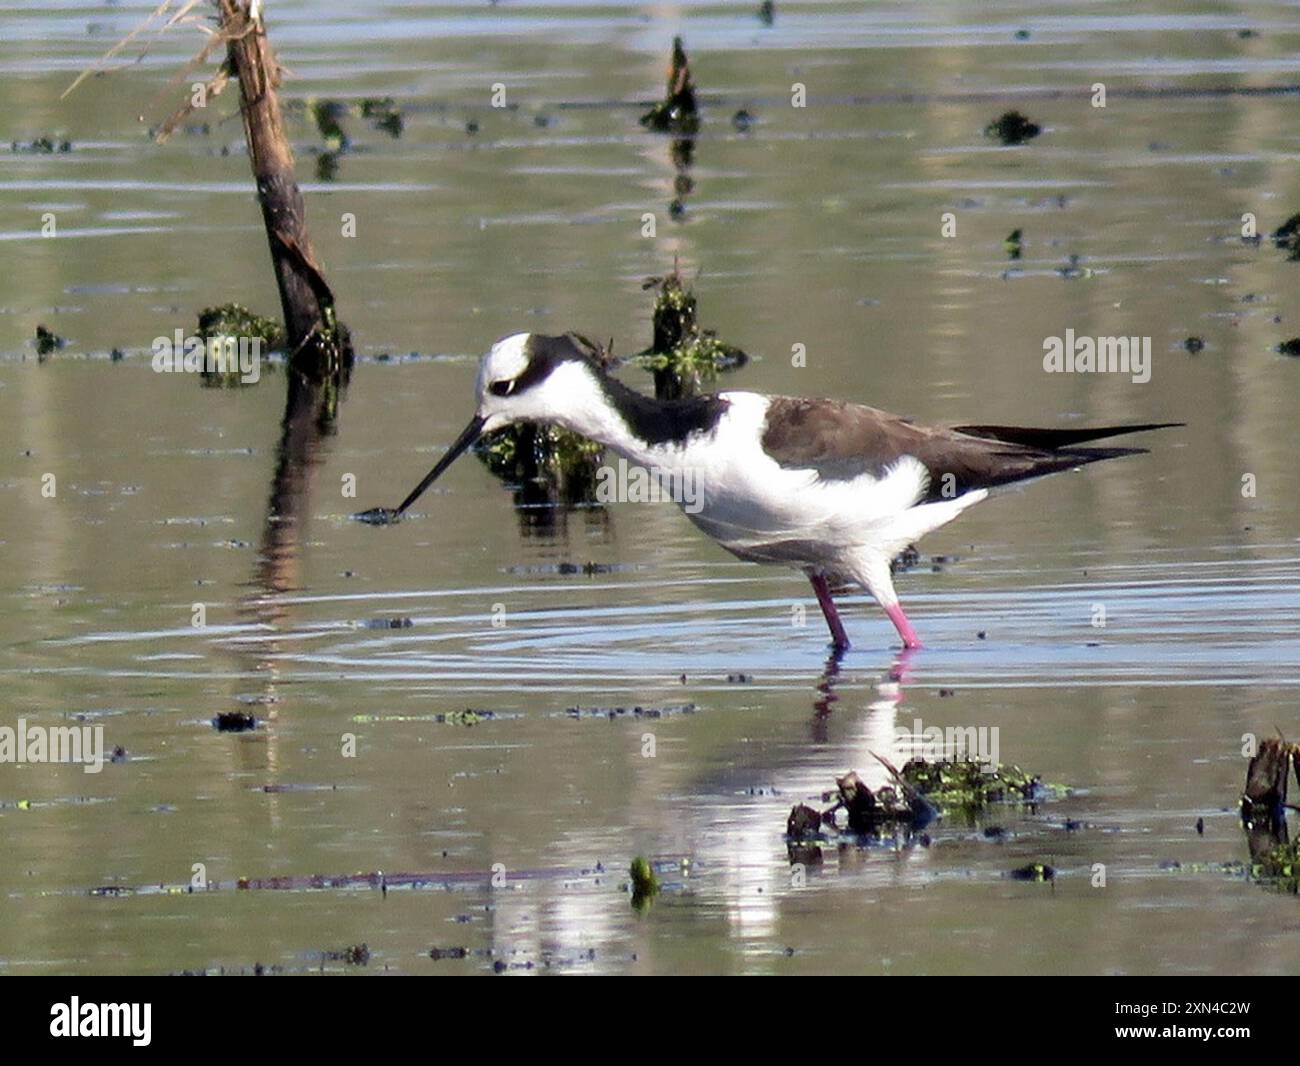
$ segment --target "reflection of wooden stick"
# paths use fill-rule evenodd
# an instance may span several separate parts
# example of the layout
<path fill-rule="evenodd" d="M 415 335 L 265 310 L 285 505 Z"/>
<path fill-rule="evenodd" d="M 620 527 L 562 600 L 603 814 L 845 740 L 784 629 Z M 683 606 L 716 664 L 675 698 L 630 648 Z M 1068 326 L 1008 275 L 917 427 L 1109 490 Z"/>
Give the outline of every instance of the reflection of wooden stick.
<path fill-rule="evenodd" d="M 228 64 L 239 79 L 246 139 L 280 294 L 289 351 L 302 354 L 314 347 L 306 342 L 332 322 L 332 295 L 321 274 L 306 225 L 304 205 L 276 91 L 280 73 L 261 20 L 259 3 L 248 4 L 247 0 L 218 0 L 222 29 L 228 39 Z"/>
<path fill-rule="evenodd" d="M 1270 838 L 1284 831 L 1283 812 L 1287 803 L 1288 779 L 1293 760 L 1300 774 L 1300 749 L 1279 737 L 1268 737 L 1263 740 L 1248 766 L 1245 785 L 1241 800 L 1241 818 L 1247 828 L 1262 831 Z"/>

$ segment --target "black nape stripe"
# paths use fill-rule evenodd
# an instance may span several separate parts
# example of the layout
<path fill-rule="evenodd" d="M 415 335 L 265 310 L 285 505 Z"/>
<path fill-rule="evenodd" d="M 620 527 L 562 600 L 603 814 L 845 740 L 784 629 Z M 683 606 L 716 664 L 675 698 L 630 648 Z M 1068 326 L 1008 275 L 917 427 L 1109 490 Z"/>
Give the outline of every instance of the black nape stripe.
<path fill-rule="evenodd" d="M 693 434 L 712 431 L 728 407 L 728 402 L 715 395 L 670 401 L 660 401 L 635 391 L 621 382 L 602 373 L 598 377 L 602 390 L 634 435 L 651 445 L 682 444 Z"/>
<path fill-rule="evenodd" d="M 587 365 L 608 401 L 623 419 L 632 433 L 650 445 L 681 444 L 694 433 L 707 432 L 715 427 L 728 406 L 726 401 L 714 395 L 671 401 L 660 401 L 640 393 L 608 375 L 600 364 L 598 348 L 576 335 L 548 336 L 531 334 L 527 343 L 528 366 L 516 380 L 516 393 L 543 382 L 562 362 L 577 361 Z"/>

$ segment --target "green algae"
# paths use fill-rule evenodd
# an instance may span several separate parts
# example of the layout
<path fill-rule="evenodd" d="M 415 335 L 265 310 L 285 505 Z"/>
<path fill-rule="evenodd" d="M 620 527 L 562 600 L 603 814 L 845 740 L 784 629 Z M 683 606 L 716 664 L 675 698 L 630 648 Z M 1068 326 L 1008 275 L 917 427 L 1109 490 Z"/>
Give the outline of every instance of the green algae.
<path fill-rule="evenodd" d="M 240 304 L 232 302 L 223 305 L 205 308 L 198 315 L 197 335 L 205 340 L 215 337 L 235 337 L 258 338 L 270 349 L 282 347 L 284 343 L 283 329 L 277 320 L 257 315 Z"/>
<path fill-rule="evenodd" d="M 644 912 L 661 889 L 661 885 L 649 860 L 639 854 L 630 862 L 629 873 L 633 907 L 639 912 Z"/>
<path fill-rule="evenodd" d="M 698 302 L 693 291 L 685 285 L 679 271 L 675 268 L 667 277 L 648 279 L 642 287 L 658 289 L 652 316 L 653 333 L 651 346 L 636 356 L 635 361 L 654 375 L 656 398 L 664 400 L 687 398 L 696 395 L 715 381 L 719 373 L 742 366 L 749 360 L 742 349 L 718 339 L 715 331 L 704 329 L 697 322 Z"/>
<path fill-rule="evenodd" d="M 926 762 L 922 759 L 913 759 L 902 768 L 902 778 L 921 795 L 941 810 L 979 811 L 994 803 L 1034 803 L 1067 795 L 1069 790 L 1062 786 L 1044 784 L 1040 776 L 1028 774 L 1015 765 L 1001 764 L 991 767 L 972 760 Z"/>
<path fill-rule="evenodd" d="M 1039 776 L 1030 775 L 1013 765 L 986 766 L 974 760 L 910 760 L 900 772 L 879 755 L 875 756 L 889 771 L 895 782 L 872 791 L 854 771 L 836 780 L 837 791 L 823 795 L 823 801 L 834 800 L 830 807 L 820 812 L 804 803 L 793 807 L 787 820 L 786 832 L 792 855 L 807 855 L 806 842 L 844 831 L 859 837 L 870 838 L 918 830 L 946 814 L 959 814 L 970 819 L 998 804 L 1033 804 L 1068 794 L 1068 788 L 1044 784 Z M 837 812 L 844 810 L 847 819 L 843 831 L 837 822 Z"/>

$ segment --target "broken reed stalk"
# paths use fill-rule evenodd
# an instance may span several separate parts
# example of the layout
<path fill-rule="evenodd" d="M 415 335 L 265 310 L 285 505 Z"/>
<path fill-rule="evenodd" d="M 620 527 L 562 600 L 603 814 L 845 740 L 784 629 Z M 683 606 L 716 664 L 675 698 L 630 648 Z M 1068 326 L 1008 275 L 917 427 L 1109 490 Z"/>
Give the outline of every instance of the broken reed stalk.
<path fill-rule="evenodd" d="M 303 198 L 296 179 L 293 156 L 277 94 L 279 71 L 256 0 L 216 0 L 222 29 L 228 40 L 228 65 L 241 86 L 241 109 L 248 148 L 279 290 L 291 364 L 313 376 L 325 377 L 350 361 L 351 353 L 346 331 L 336 320 L 333 294 L 321 271 L 307 228 Z"/>

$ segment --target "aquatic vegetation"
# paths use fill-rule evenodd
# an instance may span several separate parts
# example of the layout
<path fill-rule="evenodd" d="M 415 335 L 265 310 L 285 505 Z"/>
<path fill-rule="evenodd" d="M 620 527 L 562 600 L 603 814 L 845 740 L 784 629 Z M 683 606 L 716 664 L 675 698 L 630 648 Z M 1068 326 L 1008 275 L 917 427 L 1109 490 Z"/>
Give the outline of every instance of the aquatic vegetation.
<path fill-rule="evenodd" d="M 1010 233 L 1004 240 L 1003 246 L 1010 260 L 1018 260 L 1022 257 L 1023 237 L 1022 230 L 1018 228 Z"/>
<path fill-rule="evenodd" d="M 387 133 L 395 139 L 400 138 L 404 130 L 404 120 L 401 112 L 392 97 L 368 98 L 362 100 L 360 107 L 362 117 L 371 120 L 377 129 Z"/>
<path fill-rule="evenodd" d="M 252 730 L 256 728 L 256 718 L 252 715 L 244 712 L 233 711 L 220 713 L 211 720 L 213 725 L 219 732 L 239 732 Z"/>
<path fill-rule="evenodd" d="M 629 873 L 633 907 L 639 911 L 644 911 L 662 888 L 649 860 L 642 856 L 637 856 L 632 861 L 629 868 Z"/>
<path fill-rule="evenodd" d="M 824 795 L 823 800 L 833 800 L 831 806 L 820 812 L 806 804 L 795 805 L 787 820 L 787 836 L 792 842 L 820 839 L 824 828 L 833 833 L 841 831 L 837 812 L 845 811 L 845 831 L 864 838 L 902 830 L 919 830 L 947 812 L 959 812 L 969 817 L 999 803 L 1032 804 L 1067 793 L 1061 786 L 1050 786 L 1012 765 L 986 766 L 973 760 L 939 760 L 911 759 L 900 772 L 879 755 L 875 756 L 889 771 L 895 783 L 872 791 L 854 771 L 836 779 L 837 792 Z"/>
<path fill-rule="evenodd" d="M 654 374 L 656 397 L 662 400 L 680 399 L 696 395 L 721 372 L 743 366 L 749 358 L 742 349 L 719 340 L 714 331 L 700 328 L 697 321 L 697 300 L 693 292 L 684 285 L 680 274 L 676 267 L 666 277 L 647 279 L 642 288 L 659 288 L 652 315 L 653 334 L 651 347 L 635 356 L 636 361 Z"/>
<path fill-rule="evenodd" d="M 665 97 L 640 118 L 640 124 L 651 130 L 679 135 L 691 135 L 697 132 L 700 126 L 700 118 L 688 60 L 680 36 L 674 39 Z"/>
<path fill-rule="evenodd" d="M 603 461 L 604 447 L 561 427 L 553 425 L 517 424 L 484 436 L 474 447 L 474 451 L 492 473 L 506 483 L 526 490 L 546 486 L 546 496 L 554 502 L 569 506 L 577 506 L 594 501 L 597 472 Z"/>
<path fill-rule="evenodd" d="M 1027 774 L 1017 766 L 1004 764 L 988 767 L 974 760 L 928 762 L 922 759 L 912 759 L 902 769 L 903 779 L 940 809 L 978 811 L 996 802 L 1036 803 L 1046 799 L 1057 798 L 1068 792 L 1064 787 L 1044 784 L 1040 776 Z"/>
<path fill-rule="evenodd" d="M 314 100 L 309 102 L 310 111 L 319 133 L 328 149 L 333 152 L 347 152 L 352 144 L 341 124 L 341 119 L 349 113 L 345 104 L 330 100 Z"/>
<path fill-rule="evenodd" d="M 205 308 L 199 313 L 196 334 L 205 340 L 215 337 L 236 337 L 259 338 L 270 350 L 283 346 L 284 340 L 283 329 L 277 320 L 257 315 L 240 304 L 232 302 L 222 305 Z"/>
<path fill-rule="evenodd" d="M 1281 354 L 1293 357 L 1300 357 L 1300 337 L 1296 337 L 1282 342 L 1277 347 L 1277 351 Z"/>
<path fill-rule="evenodd" d="M 1205 347 L 1205 343 L 1203 339 L 1198 336 L 1189 336 L 1183 343 L 1183 347 L 1189 354 L 1199 354 Z"/>
<path fill-rule="evenodd" d="M 240 304 L 229 303 L 219 306 L 206 308 L 199 312 L 196 335 L 205 342 L 215 338 L 236 338 L 260 341 L 268 351 L 284 345 L 283 330 L 277 321 L 256 315 Z M 202 383 L 208 387 L 236 387 L 252 384 L 259 379 L 246 377 L 237 360 L 232 360 L 224 369 L 205 363 L 201 372 Z"/>
<path fill-rule="evenodd" d="M 1031 121 L 1016 109 L 1005 113 L 985 127 L 984 135 L 997 138 L 1005 146 L 1019 145 L 1038 136 L 1042 131 L 1039 125 Z"/>

